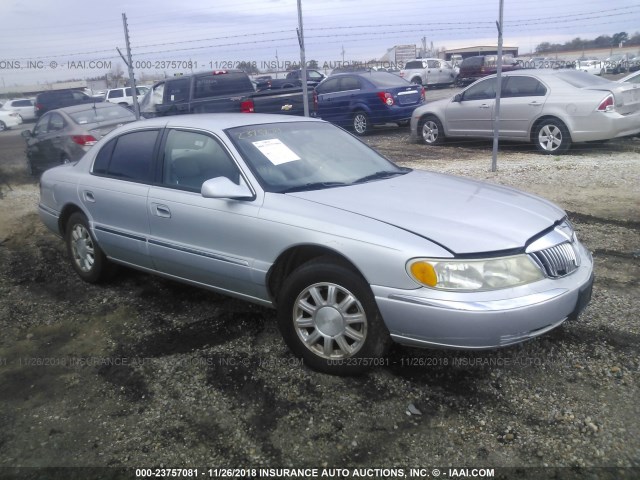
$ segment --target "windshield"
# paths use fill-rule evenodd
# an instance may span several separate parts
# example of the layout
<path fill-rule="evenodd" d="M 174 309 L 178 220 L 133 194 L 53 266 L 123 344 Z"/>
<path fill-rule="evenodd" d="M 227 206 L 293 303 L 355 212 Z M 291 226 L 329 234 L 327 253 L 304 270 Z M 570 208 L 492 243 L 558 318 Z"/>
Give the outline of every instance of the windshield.
<path fill-rule="evenodd" d="M 129 110 L 118 105 L 114 105 L 104 108 L 95 108 L 92 106 L 88 106 L 86 110 L 78 111 L 79 112 L 69 113 L 74 122 L 81 124 L 117 121 L 130 122 L 136 119 L 134 114 Z"/>
<path fill-rule="evenodd" d="M 318 122 L 294 122 L 253 125 L 228 129 L 226 132 L 260 182 L 265 191 L 283 193 L 292 191 L 311 190 L 349 185 L 366 181 L 374 181 L 391 176 L 403 174 L 411 170 L 398 167 L 348 133 L 330 124 Z"/>

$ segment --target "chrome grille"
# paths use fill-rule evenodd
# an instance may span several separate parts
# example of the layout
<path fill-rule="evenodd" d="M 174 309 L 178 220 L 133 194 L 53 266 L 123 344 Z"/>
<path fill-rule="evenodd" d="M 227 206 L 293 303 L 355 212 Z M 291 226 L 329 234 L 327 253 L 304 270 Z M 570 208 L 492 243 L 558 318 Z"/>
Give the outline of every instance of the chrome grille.
<path fill-rule="evenodd" d="M 565 242 L 546 249 L 533 252 L 531 254 L 544 271 L 547 276 L 551 278 L 559 278 L 570 274 L 578 268 L 579 264 L 579 260 L 572 243 Z"/>

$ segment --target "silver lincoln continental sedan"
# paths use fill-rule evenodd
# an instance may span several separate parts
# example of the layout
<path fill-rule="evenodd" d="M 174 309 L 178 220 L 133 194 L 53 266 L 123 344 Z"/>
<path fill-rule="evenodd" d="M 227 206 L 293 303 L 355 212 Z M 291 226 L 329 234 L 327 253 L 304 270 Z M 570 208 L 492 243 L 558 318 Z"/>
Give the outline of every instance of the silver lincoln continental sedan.
<path fill-rule="evenodd" d="M 64 239 L 76 274 L 89 283 L 106 279 L 117 263 L 276 308 L 280 330 L 289 348 L 313 369 L 336 374 L 357 374 L 381 358 L 392 341 L 412 346 L 485 349 L 514 344 L 541 335 L 580 313 L 590 300 L 593 280 L 591 254 L 579 243 L 564 210 L 543 199 L 509 188 L 441 174 L 398 167 L 348 133 L 321 120 L 257 114 L 206 114 L 165 117 L 131 123 L 106 135 L 78 162 L 55 167 L 42 174 L 39 213 L 46 226 Z"/>

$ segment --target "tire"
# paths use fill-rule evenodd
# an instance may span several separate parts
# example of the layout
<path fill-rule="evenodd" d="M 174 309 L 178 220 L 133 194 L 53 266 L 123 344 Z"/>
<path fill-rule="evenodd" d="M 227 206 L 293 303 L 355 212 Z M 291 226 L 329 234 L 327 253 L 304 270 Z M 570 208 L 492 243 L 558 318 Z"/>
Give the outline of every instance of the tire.
<path fill-rule="evenodd" d="M 546 119 L 537 124 L 534 130 L 532 138 L 538 151 L 544 154 L 560 154 L 568 150 L 571 144 L 571 138 L 567 128 L 562 122 L 556 119 Z"/>
<path fill-rule="evenodd" d="M 367 114 L 363 111 L 356 111 L 353 116 L 352 123 L 352 127 L 357 136 L 362 136 L 367 135 L 371 130 L 371 126 L 369 118 Z"/>
<path fill-rule="evenodd" d="M 442 124 L 438 118 L 432 115 L 428 115 L 421 119 L 418 128 L 418 134 L 421 142 L 428 145 L 441 145 L 445 141 L 444 130 Z"/>
<path fill-rule="evenodd" d="M 98 283 L 105 280 L 111 276 L 115 269 L 114 265 L 110 263 L 98 245 L 90 230 L 87 219 L 84 214 L 77 212 L 70 216 L 66 226 L 65 239 L 67 247 L 67 251 L 73 267 L 82 280 L 89 283 Z"/>
<path fill-rule="evenodd" d="M 302 358 L 309 367 L 322 372 L 337 375 L 353 375 L 365 372 L 386 353 L 391 341 L 369 286 L 362 277 L 348 266 L 330 257 L 321 257 L 301 265 L 287 278 L 278 296 L 278 322 L 281 333 L 286 343 L 295 355 Z"/>
<path fill-rule="evenodd" d="M 1 121 L 0 122 L 0 132 L 5 131 L 3 130 L 7 130 L 7 127 L 5 123 Z"/>
<path fill-rule="evenodd" d="M 411 79 L 411 82 L 412 84 L 421 85 L 423 84 L 422 79 L 419 77 L 415 77 Z"/>

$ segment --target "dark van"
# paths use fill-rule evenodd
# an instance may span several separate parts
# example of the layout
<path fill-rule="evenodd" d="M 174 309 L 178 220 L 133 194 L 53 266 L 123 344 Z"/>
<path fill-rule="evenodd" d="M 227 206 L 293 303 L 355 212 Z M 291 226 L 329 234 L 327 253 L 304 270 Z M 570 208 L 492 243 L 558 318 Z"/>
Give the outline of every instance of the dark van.
<path fill-rule="evenodd" d="M 486 55 L 482 56 L 477 56 L 467 57 L 462 61 L 456 83 L 461 86 L 467 85 L 483 77 L 497 72 L 497 55 Z M 512 55 L 503 55 L 502 71 L 508 71 L 520 68 L 515 59 Z"/>
<path fill-rule="evenodd" d="M 77 90 L 69 89 L 65 89 L 61 90 L 54 90 L 41 93 L 36 96 L 35 104 L 34 108 L 36 117 L 40 117 L 43 114 L 51 110 L 69 106 L 90 103 L 100 102 L 101 100 L 87 95 L 84 93 Z"/>

